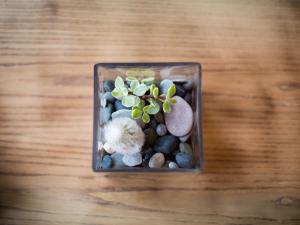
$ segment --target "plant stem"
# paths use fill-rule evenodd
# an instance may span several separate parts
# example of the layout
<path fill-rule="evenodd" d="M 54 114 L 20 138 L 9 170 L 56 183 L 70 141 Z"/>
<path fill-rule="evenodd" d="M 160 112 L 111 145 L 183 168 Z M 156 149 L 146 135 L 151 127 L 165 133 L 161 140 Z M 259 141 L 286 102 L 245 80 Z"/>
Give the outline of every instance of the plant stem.
<path fill-rule="evenodd" d="M 140 97 L 144 100 L 152 98 L 156 98 L 152 95 L 145 95 Z M 165 100 L 167 98 L 164 96 L 158 96 L 157 98 L 161 100 Z"/>

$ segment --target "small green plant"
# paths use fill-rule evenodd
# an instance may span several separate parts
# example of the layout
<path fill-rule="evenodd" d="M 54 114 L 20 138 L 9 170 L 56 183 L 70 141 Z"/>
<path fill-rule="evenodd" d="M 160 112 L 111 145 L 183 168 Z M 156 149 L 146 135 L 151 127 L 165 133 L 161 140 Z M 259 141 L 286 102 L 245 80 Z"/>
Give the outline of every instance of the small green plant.
<path fill-rule="evenodd" d="M 134 77 L 130 76 L 126 78 L 128 86 L 121 77 L 118 76 L 115 81 L 115 87 L 111 95 L 120 100 L 124 106 L 132 108 L 131 114 L 132 118 L 137 119 L 141 118 L 144 123 L 150 123 L 150 115 L 156 115 L 160 110 L 160 106 L 159 102 L 162 102 L 162 107 L 164 112 L 169 113 L 171 110 L 171 105 L 176 104 L 176 100 L 172 97 L 176 91 L 176 87 L 174 84 L 168 89 L 167 94 L 159 94 L 159 88 L 155 85 L 153 76 L 151 77 L 140 80 Z"/>

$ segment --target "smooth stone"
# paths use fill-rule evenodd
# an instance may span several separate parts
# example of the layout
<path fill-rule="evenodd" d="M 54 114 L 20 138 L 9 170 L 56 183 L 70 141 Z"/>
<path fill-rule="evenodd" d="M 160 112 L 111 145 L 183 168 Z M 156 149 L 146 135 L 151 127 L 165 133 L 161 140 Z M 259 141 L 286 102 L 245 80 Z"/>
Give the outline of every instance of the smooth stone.
<path fill-rule="evenodd" d="M 156 129 L 156 133 L 160 136 L 162 136 L 166 135 L 167 131 L 167 129 L 165 125 L 163 124 L 159 124 Z"/>
<path fill-rule="evenodd" d="M 122 104 L 120 100 L 115 100 L 114 104 L 116 112 L 117 111 L 123 109 L 132 109 L 130 107 L 126 107 L 123 105 Z"/>
<path fill-rule="evenodd" d="M 122 109 L 117 111 L 116 111 L 111 114 L 112 119 L 125 117 L 127 118 L 131 118 L 132 120 L 131 114 L 131 110 L 126 109 Z M 140 127 L 144 128 L 145 126 L 145 125 L 141 119 L 137 119 L 139 120 L 135 120 L 138 124 Z"/>
<path fill-rule="evenodd" d="M 179 136 L 179 140 L 182 142 L 186 142 L 190 137 L 191 135 L 191 131 L 190 133 L 184 136 L 180 137 Z"/>
<path fill-rule="evenodd" d="M 151 151 L 147 152 L 143 155 L 143 160 L 142 158 L 143 165 L 144 167 L 148 167 L 148 165 L 150 158 L 157 152 L 154 152 L 151 148 Z"/>
<path fill-rule="evenodd" d="M 111 103 L 114 103 L 116 99 L 112 96 L 111 92 L 106 92 L 102 95 L 102 99 L 104 99 Z"/>
<path fill-rule="evenodd" d="M 128 154 L 124 155 L 123 159 L 122 159 L 124 164 L 128 166 L 134 166 L 138 165 L 142 163 L 142 156 L 140 152 L 132 154 Z"/>
<path fill-rule="evenodd" d="M 110 80 L 105 80 L 103 83 L 103 87 L 105 92 L 110 92 L 114 89 L 115 85 L 114 87 L 114 81 Z"/>
<path fill-rule="evenodd" d="M 113 168 L 122 168 L 126 166 L 124 163 L 122 159 L 123 159 L 124 155 L 116 152 L 112 154 L 111 157 L 113 161 Z"/>
<path fill-rule="evenodd" d="M 101 125 L 102 125 L 106 123 L 110 120 L 112 113 L 113 109 L 113 105 L 112 104 L 108 104 L 107 107 L 103 108 L 102 107 L 101 114 Z"/>
<path fill-rule="evenodd" d="M 190 155 L 192 155 L 192 150 L 191 146 L 187 143 L 185 143 L 181 142 L 179 145 L 180 152 L 182 152 L 186 153 Z"/>
<path fill-rule="evenodd" d="M 176 91 L 175 95 L 177 96 L 184 97 L 186 93 L 185 89 L 180 85 L 178 84 L 176 84 Z"/>
<path fill-rule="evenodd" d="M 163 165 L 165 161 L 165 159 L 164 154 L 160 153 L 156 153 L 150 158 L 149 163 L 150 164 L 148 164 L 150 168 L 161 168 Z"/>
<path fill-rule="evenodd" d="M 159 123 L 164 123 L 164 117 L 162 113 L 160 112 L 158 112 L 158 113 L 154 115 L 154 117 L 158 124 Z"/>
<path fill-rule="evenodd" d="M 176 155 L 176 161 L 179 167 L 182 168 L 192 168 L 192 156 L 186 153 L 180 152 L 177 154 Z"/>
<path fill-rule="evenodd" d="M 178 96 L 175 96 L 172 98 L 176 99 L 177 103 L 176 104 L 171 106 L 172 108 L 171 112 L 169 113 L 164 113 L 165 119 L 165 123 L 168 130 L 172 135 L 180 137 L 183 136 L 187 135 L 191 130 L 193 125 L 193 112 L 191 107 L 185 100 Z"/>
<path fill-rule="evenodd" d="M 103 158 L 102 163 L 102 168 L 107 169 L 112 167 L 113 162 L 110 156 L 109 155 L 105 155 Z"/>
<path fill-rule="evenodd" d="M 183 85 L 182 85 L 185 90 L 188 91 L 192 90 L 193 88 L 193 81 L 191 80 L 186 81 Z"/>
<path fill-rule="evenodd" d="M 159 86 L 160 88 L 160 93 L 163 94 L 167 94 L 168 89 L 173 85 L 173 82 L 170 80 L 166 79 L 162 81 L 161 82 Z"/>
<path fill-rule="evenodd" d="M 174 162 L 169 162 L 168 166 L 170 169 L 174 169 L 178 168 L 178 165 Z"/>
<path fill-rule="evenodd" d="M 170 135 L 167 135 L 160 137 L 156 140 L 154 148 L 154 151 L 163 153 L 168 154 L 172 153 L 174 151 L 178 148 L 179 141 L 178 140 L 175 136 Z"/>
<path fill-rule="evenodd" d="M 184 98 L 184 99 L 187 103 L 191 105 L 192 103 L 192 95 L 190 92 L 186 94 Z"/>
<path fill-rule="evenodd" d="M 151 128 L 152 127 L 154 129 L 156 129 L 157 125 L 157 121 L 153 118 L 151 118 L 151 120 L 149 124 Z"/>
<path fill-rule="evenodd" d="M 145 129 L 144 132 L 146 140 L 145 143 L 150 146 L 153 146 L 158 137 L 154 129 L 150 127 L 150 128 Z"/>

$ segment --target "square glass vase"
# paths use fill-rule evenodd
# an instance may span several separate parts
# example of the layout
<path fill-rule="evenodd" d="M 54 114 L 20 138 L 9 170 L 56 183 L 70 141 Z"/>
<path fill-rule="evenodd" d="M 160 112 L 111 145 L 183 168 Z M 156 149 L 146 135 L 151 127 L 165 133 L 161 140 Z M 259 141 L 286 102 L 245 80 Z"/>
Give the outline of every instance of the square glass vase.
<path fill-rule="evenodd" d="M 191 62 L 168 62 L 164 63 L 99 63 L 94 65 L 94 111 L 93 120 L 93 148 L 92 167 L 94 172 L 202 172 L 204 167 L 203 166 L 204 161 L 203 156 L 202 114 L 201 116 L 202 103 L 201 98 L 202 94 L 201 89 L 201 66 L 199 63 Z M 104 136 L 104 126 L 113 118 L 105 119 L 104 111 L 107 106 L 107 102 L 103 100 L 103 95 L 108 88 L 103 86 L 105 81 L 111 81 L 112 84 L 118 76 L 122 77 L 125 82 L 128 75 L 132 75 L 140 80 L 149 77 L 154 77 L 158 86 L 160 81 L 167 80 L 171 80 L 176 85 L 180 85 L 181 87 L 188 81 L 193 82 L 192 87 L 189 88 L 189 92 L 192 97 L 189 101 L 193 114 L 193 123 L 188 140 L 185 141 L 190 145 L 192 152 L 192 166 L 188 168 L 169 168 L 167 164 L 159 168 L 150 168 L 143 158 L 143 163 L 139 165 L 131 167 L 130 166 L 118 167 L 113 166 L 108 168 L 103 159 L 106 154 L 110 155 L 103 148 L 99 147 L 99 143 L 105 143 Z M 165 161 L 171 161 L 176 162 L 176 158 L 175 155 L 165 156 Z M 179 117 L 177 123 L 181 123 L 181 119 Z M 178 142 L 179 144 L 181 142 L 177 136 Z M 112 164 L 116 163 L 112 159 Z M 177 153 L 180 151 L 178 146 Z M 183 100 L 186 96 L 182 96 Z"/>

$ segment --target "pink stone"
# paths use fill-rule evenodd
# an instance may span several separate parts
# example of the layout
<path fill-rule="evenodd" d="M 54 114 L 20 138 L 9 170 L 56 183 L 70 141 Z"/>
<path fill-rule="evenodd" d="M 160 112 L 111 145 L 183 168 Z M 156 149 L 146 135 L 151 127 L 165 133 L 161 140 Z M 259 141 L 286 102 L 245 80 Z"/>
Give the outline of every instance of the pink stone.
<path fill-rule="evenodd" d="M 165 123 L 168 130 L 172 135 L 180 137 L 183 136 L 187 135 L 191 130 L 193 125 L 193 112 L 191 106 L 182 98 L 178 96 L 174 96 L 177 102 L 175 105 L 172 105 L 172 111 L 169 113 L 164 113 L 165 119 Z"/>

